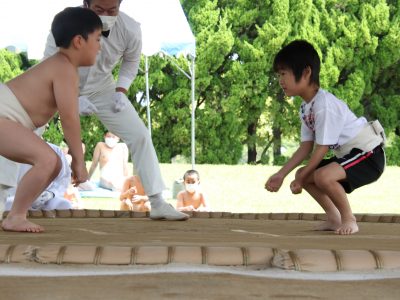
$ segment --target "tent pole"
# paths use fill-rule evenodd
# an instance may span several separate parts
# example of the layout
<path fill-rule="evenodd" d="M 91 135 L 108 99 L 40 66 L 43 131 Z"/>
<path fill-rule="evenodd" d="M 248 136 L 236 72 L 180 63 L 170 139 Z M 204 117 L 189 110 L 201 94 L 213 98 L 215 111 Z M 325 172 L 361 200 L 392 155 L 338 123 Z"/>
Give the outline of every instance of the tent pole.
<path fill-rule="evenodd" d="M 145 56 L 145 72 L 146 90 L 146 96 L 147 112 L 148 128 L 150 136 L 151 136 L 151 120 L 150 109 L 150 105 L 149 86 L 149 71 L 148 60 L 148 56 Z"/>
<path fill-rule="evenodd" d="M 191 157 L 192 169 L 195 169 L 195 108 L 196 110 L 195 103 L 195 59 L 192 55 L 191 74 L 191 101 L 192 105 L 191 120 Z"/>

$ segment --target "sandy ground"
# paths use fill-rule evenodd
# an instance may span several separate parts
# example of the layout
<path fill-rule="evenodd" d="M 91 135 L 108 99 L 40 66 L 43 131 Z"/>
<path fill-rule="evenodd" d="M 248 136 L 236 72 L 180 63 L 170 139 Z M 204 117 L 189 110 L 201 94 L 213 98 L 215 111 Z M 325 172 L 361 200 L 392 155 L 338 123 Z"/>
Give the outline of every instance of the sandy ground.
<path fill-rule="evenodd" d="M 184 273 L 165 273 L 163 274 L 128 275 L 100 276 L 72 277 L 53 277 L 44 279 L 39 277 L 0 277 L 0 288 L 2 299 L 50 299 L 54 300 L 63 299 L 398 299 L 400 279 L 371 280 L 355 281 L 336 281 L 304 280 L 264 278 L 220 273 L 214 274 Z"/>
<path fill-rule="evenodd" d="M 398 299 L 400 292 L 400 271 L 378 271 L 359 273 L 338 272 L 321 274 L 279 270 L 246 270 L 242 268 L 213 267 L 201 266 L 197 268 L 184 266 L 113 267 L 95 266 L 66 266 L 30 264 L 0 264 L 0 291 L 1 299 L 378 299 Z M 34 221 L 46 227 L 46 232 L 39 234 L 0 232 L 0 244 L 45 246 L 50 244 L 65 245 L 132 246 L 153 245 L 229 246 L 249 247 L 254 246 L 295 249 L 363 249 L 400 251 L 400 223 L 359 223 L 360 233 L 350 236 L 338 236 L 330 232 L 316 232 L 311 229 L 317 224 L 312 221 L 283 221 L 220 219 L 191 219 L 186 222 L 167 222 L 144 219 L 114 218 L 67 218 L 47 219 L 41 218 Z"/>
<path fill-rule="evenodd" d="M 149 219 L 123 218 L 60 218 L 52 219 L 40 218 L 32 220 L 45 227 L 46 231 L 40 234 L 16 233 L 0 231 L 0 244 L 25 244 L 37 246 L 51 244 L 109 245 L 118 246 L 162 245 L 236 246 L 257 246 L 296 249 L 363 249 L 400 250 L 400 223 L 381 223 L 359 222 L 360 232 L 349 236 L 340 236 L 330 232 L 312 231 L 317 222 L 311 221 L 283 221 L 232 219 L 213 219 L 193 218 L 185 222 L 153 221 Z"/>

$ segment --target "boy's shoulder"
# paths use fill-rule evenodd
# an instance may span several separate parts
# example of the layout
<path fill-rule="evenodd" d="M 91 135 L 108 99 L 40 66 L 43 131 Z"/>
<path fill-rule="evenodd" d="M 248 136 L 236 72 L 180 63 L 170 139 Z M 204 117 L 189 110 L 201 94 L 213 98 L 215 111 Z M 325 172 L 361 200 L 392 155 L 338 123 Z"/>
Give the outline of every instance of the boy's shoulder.
<path fill-rule="evenodd" d="M 315 97 L 313 103 L 314 101 L 315 105 L 320 106 L 318 105 L 329 106 L 333 104 L 331 103 L 343 103 L 344 105 L 344 101 L 338 98 L 337 96 L 330 92 L 326 90 L 320 88 L 317 93 Z"/>
<path fill-rule="evenodd" d="M 186 192 L 186 190 L 184 189 L 182 190 L 177 193 L 177 195 L 181 194 L 185 194 Z"/>
<path fill-rule="evenodd" d="M 71 70 L 75 73 L 76 69 L 69 60 L 66 56 L 59 53 L 55 53 L 55 54 L 43 60 L 37 64 L 37 66 L 41 66 L 46 68 L 48 70 L 54 70 L 54 71 L 63 75 L 69 75 Z"/>

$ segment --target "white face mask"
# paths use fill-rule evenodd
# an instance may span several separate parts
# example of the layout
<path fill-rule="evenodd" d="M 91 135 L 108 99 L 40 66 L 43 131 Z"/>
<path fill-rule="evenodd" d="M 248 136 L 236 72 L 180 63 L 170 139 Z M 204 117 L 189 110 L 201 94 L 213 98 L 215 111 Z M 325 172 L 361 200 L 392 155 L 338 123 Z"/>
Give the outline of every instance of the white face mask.
<path fill-rule="evenodd" d="M 103 31 L 107 31 L 111 30 L 111 29 L 114 25 L 116 21 L 117 17 L 118 16 L 103 16 L 101 15 L 99 16 L 102 22 L 103 26 Z"/>
<path fill-rule="evenodd" d="M 198 188 L 198 184 L 196 183 L 192 184 L 185 184 L 186 191 L 188 191 L 190 193 L 194 193 L 196 192 Z"/>
<path fill-rule="evenodd" d="M 117 145 L 118 141 L 118 140 L 114 138 L 106 137 L 105 140 L 106 145 L 110 148 L 114 148 Z"/>

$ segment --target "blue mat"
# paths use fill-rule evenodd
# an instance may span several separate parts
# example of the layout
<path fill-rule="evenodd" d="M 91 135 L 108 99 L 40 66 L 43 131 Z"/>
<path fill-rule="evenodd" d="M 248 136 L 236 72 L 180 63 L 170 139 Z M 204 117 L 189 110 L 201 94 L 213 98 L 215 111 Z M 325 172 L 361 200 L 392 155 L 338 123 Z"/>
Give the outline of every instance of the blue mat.
<path fill-rule="evenodd" d="M 79 191 L 81 197 L 86 198 L 119 198 L 120 194 L 120 192 L 102 188 L 98 186 L 98 182 L 92 182 L 95 187 L 95 189 L 90 191 Z"/>

